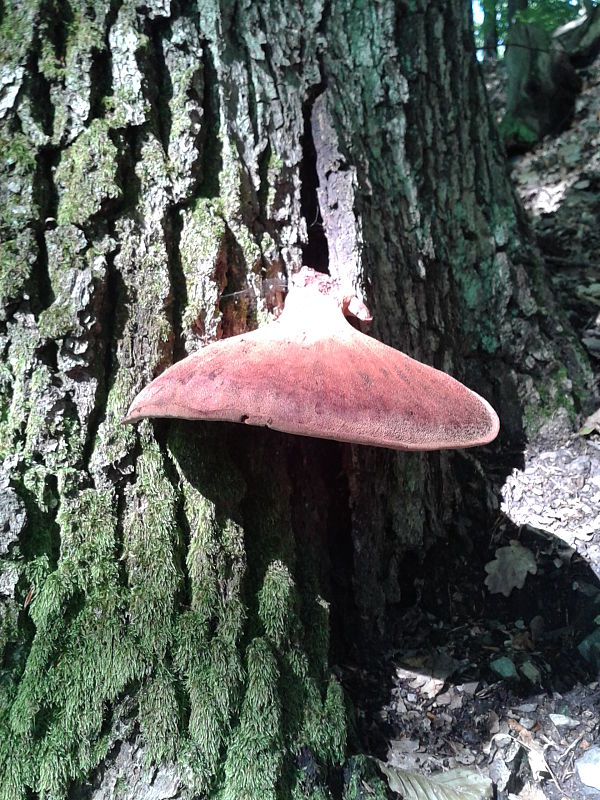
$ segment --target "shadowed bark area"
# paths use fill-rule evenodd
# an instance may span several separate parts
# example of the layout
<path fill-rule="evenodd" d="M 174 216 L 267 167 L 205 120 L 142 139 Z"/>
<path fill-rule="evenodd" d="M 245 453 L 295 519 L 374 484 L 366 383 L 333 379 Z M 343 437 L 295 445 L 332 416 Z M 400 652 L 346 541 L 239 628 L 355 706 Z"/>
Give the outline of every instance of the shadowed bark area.
<path fill-rule="evenodd" d="M 364 761 L 352 757 L 351 715 L 331 665 L 385 636 L 400 589 L 402 554 L 423 549 L 457 525 L 488 521 L 496 506 L 491 477 L 509 468 L 500 448 L 517 446 L 538 417 L 564 405 L 572 412 L 589 373 L 553 307 L 529 233 L 507 180 L 474 57 L 469 5 L 461 2 L 305 2 L 241 3 L 24 0 L 1 3 L 0 180 L 0 441 L 3 526 L 0 530 L 0 797 L 128 797 L 189 795 L 234 798 L 360 797 Z M 363 295 L 375 319 L 372 335 L 461 379 L 497 407 L 503 427 L 499 444 L 464 454 L 407 454 L 294 437 L 222 423 L 143 422 L 135 429 L 120 422 L 136 392 L 174 361 L 206 343 L 262 325 L 282 302 L 281 279 L 304 263 L 328 272 Z M 383 786 L 372 776 L 368 784 L 383 798 Z"/>

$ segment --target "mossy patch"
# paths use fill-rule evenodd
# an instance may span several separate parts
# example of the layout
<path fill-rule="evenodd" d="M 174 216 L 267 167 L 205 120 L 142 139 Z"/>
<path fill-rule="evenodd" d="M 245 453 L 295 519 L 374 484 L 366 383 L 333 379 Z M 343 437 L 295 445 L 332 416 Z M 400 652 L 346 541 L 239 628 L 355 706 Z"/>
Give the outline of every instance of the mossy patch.
<path fill-rule="evenodd" d="M 226 235 L 226 224 L 212 200 L 207 198 L 198 198 L 191 209 L 182 211 L 182 228 L 180 242 L 180 251 L 181 265 L 185 281 L 187 302 L 182 315 L 183 334 L 196 333 L 205 338 L 212 339 L 216 338 L 219 322 L 221 317 L 218 305 L 225 281 L 226 264 L 225 259 Z"/>
<path fill-rule="evenodd" d="M 35 633 L 18 688 L 0 723 L 9 734 L 0 738 L 0 762 L 9 768 L 16 752 L 18 761 L 28 766 L 21 780 L 45 796 L 63 796 L 69 778 L 83 777 L 106 751 L 107 741 L 101 733 L 107 706 L 139 672 L 141 664 L 122 626 L 125 596 L 118 580 L 118 565 L 114 558 L 116 542 L 116 521 L 113 495 L 107 491 L 84 490 L 71 500 L 63 499 L 57 517 L 62 542 L 61 557 L 55 570 L 49 573 L 33 596 L 29 611 Z"/>
<path fill-rule="evenodd" d="M 40 4 L 39 0 L 32 0 L 31 2 L 19 3 L 4 3 L 2 7 L 2 14 L 0 18 L 0 51 L 3 57 L 3 62 L 7 64 L 21 64 L 34 32 L 34 24 Z"/>
<path fill-rule="evenodd" d="M 281 561 L 274 561 L 268 567 L 263 584 L 258 594 L 258 613 L 267 637 L 277 649 L 281 648 L 289 638 L 296 621 L 296 611 L 297 601 L 295 584 L 287 567 Z"/>
<path fill-rule="evenodd" d="M 525 407 L 523 417 L 527 438 L 532 439 L 546 422 L 557 414 L 560 409 L 566 410 L 570 420 L 574 424 L 576 414 L 573 393 L 573 385 L 564 366 L 557 366 L 550 374 L 534 383 L 535 390 L 532 394 L 529 404 Z"/>
<path fill-rule="evenodd" d="M 345 766 L 343 800 L 380 800 L 385 800 L 389 797 L 387 785 L 381 778 L 373 761 L 361 755 L 350 758 Z"/>
<path fill-rule="evenodd" d="M 83 225 L 86 221 L 99 212 L 107 201 L 117 199 L 122 195 L 117 180 L 117 149 L 109 137 L 109 128 L 107 122 L 95 118 L 88 129 L 84 130 L 73 144 L 64 150 L 55 174 L 55 181 L 59 198 L 57 217 L 60 224 L 70 224 Z"/>
<path fill-rule="evenodd" d="M 49 309 L 44 309 L 39 318 L 39 333 L 42 338 L 56 341 L 67 335 L 73 329 L 73 318 L 76 312 L 73 303 L 65 302 L 67 303 L 55 303 Z"/>
<path fill-rule="evenodd" d="M 249 645 L 247 651 L 247 674 L 246 689 L 241 709 L 239 722 L 234 730 L 224 766 L 225 780 L 222 800 L 237 800 L 241 797 L 251 800 L 277 800 L 277 785 L 284 755 L 281 734 L 281 700 L 278 690 L 279 670 L 273 653 L 269 645 L 264 639 L 256 638 Z"/>
<path fill-rule="evenodd" d="M 156 443 L 149 437 L 143 437 L 142 452 L 137 461 L 137 480 L 130 496 L 129 510 L 124 522 L 124 558 L 127 566 L 130 597 L 129 610 L 130 628 L 135 634 L 138 646 L 146 656 L 163 660 L 172 634 L 173 615 L 181 577 L 174 559 L 174 550 L 179 535 L 175 517 L 175 492 L 170 482 L 166 477 L 161 453 Z"/>
<path fill-rule="evenodd" d="M 0 241 L 18 240 L 26 225 L 36 218 L 38 210 L 33 193 L 34 179 L 36 167 L 36 149 L 24 135 L 17 132 L 10 134 L 4 131 L 0 135 L 0 150 L 2 157 L 0 164 Z"/>
<path fill-rule="evenodd" d="M 20 298 L 31 274 L 31 268 L 37 252 L 37 246 L 32 232 L 26 229 L 14 239 L 4 241 L 0 241 L 0 319 L 6 319 L 7 306 L 10 302 Z"/>

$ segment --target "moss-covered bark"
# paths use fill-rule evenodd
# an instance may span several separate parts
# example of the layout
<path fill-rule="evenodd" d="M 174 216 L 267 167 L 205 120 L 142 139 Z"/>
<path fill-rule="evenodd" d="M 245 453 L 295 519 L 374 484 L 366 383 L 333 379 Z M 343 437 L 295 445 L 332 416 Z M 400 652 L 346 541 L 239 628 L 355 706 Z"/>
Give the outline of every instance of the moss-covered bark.
<path fill-rule="evenodd" d="M 398 454 L 221 425 L 144 423 L 135 429 L 119 423 L 135 393 L 169 363 L 205 343 L 263 323 L 281 299 L 277 279 L 307 263 L 327 269 L 364 296 L 375 315 L 374 335 L 466 380 L 498 406 L 506 441 L 523 436 L 523 421 L 575 400 L 571 382 L 587 379 L 577 350 L 561 338 L 566 371 L 556 369 L 559 327 L 527 230 L 507 183 L 474 60 L 467 3 L 348 2 L 267 3 L 11 0 L 0 7 L 0 49 L 4 58 L 0 96 L 0 298 L 0 437 L 3 531 L 0 535 L 0 798 L 92 796 L 91 779 L 101 796 L 142 797 L 151 780 L 184 795 L 238 798 L 362 797 L 366 762 L 348 758 L 349 721 L 342 690 L 331 670 L 331 639 L 363 641 L 385 630 L 388 607 L 398 600 L 401 554 L 434 541 L 461 515 L 485 515 L 493 502 L 476 454 L 458 474 L 449 454 Z"/>

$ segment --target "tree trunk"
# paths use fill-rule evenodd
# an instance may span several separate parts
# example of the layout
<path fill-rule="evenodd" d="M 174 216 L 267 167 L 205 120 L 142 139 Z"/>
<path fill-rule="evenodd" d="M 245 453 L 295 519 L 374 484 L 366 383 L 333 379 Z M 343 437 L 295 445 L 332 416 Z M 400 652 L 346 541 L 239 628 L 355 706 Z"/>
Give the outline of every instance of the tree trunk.
<path fill-rule="evenodd" d="M 484 14 L 484 18 L 482 26 L 483 44 L 484 59 L 496 59 L 498 54 L 497 50 L 498 40 L 497 13 L 497 9 L 495 0 L 483 0 L 482 5 Z"/>
<path fill-rule="evenodd" d="M 0 548 L 4 670 L 0 675 L 0 797 L 24 798 L 29 788 L 47 797 L 136 797 L 171 797 L 177 790 L 229 799 L 291 797 L 353 796 L 359 761 L 347 762 L 349 722 L 344 696 L 330 664 L 386 634 L 399 593 L 403 554 L 424 549 L 469 520 L 488 521 L 496 506 L 491 476 L 511 467 L 501 446 L 514 449 L 539 414 L 574 404 L 571 380 L 587 379 L 579 353 L 560 325 L 528 229 L 510 188 L 474 55 L 469 3 L 448 1 L 294 3 L 128 2 L 24 0 L 2 6 L 2 181 L 0 446 L 3 458 Z M 178 422 L 122 426 L 121 419 L 137 391 L 173 361 L 203 344 L 263 324 L 282 300 L 278 277 L 298 270 L 304 261 L 356 287 L 374 315 L 372 335 L 460 378 L 498 408 L 503 426 L 499 444 L 467 453 L 402 453 L 295 437 L 237 425 Z"/>

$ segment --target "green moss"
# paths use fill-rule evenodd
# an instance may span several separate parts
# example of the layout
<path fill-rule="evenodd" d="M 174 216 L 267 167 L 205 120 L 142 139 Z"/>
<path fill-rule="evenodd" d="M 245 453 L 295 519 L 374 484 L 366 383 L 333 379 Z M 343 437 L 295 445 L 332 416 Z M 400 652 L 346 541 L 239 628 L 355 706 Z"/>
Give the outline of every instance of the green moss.
<path fill-rule="evenodd" d="M 108 134 L 108 124 L 103 120 L 95 119 L 86 130 L 82 132 L 73 144 L 64 150 L 55 174 L 55 180 L 59 197 L 57 217 L 59 223 L 82 225 L 91 217 L 99 212 L 107 201 L 121 197 L 121 190 L 117 182 L 117 151 Z"/>
<path fill-rule="evenodd" d="M 130 595 L 129 610 L 130 628 L 136 637 L 137 645 L 148 658 L 164 659 L 172 635 L 173 615 L 181 578 L 180 573 L 174 561 L 174 551 L 179 535 L 175 517 L 175 495 L 173 487 L 166 476 L 161 454 L 157 444 L 152 439 L 144 437 L 142 441 L 142 452 L 137 461 L 137 481 L 130 497 L 129 511 L 124 521 L 124 558 L 127 566 Z"/>
<path fill-rule="evenodd" d="M 188 646 L 184 647 L 187 657 L 185 664 L 181 659 L 182 649 L 176 662 L 184 671 L 184 679 L 189 701 L 188 746 L 181 752 L 181 764 L 190 773 L 195 792 L 207 792 L 215 780 L 220 768 L 226 746 L 231 734 L 232 723 L 237 715 L 242 691 L 244 674 L 238 649 L 235 644 L 216 636 L 192 653 Z"/>
<path fill-rule="evenodd" d="M 7 64 L 18 64 L 23 62 L 25 53 L 34 34 L 34 23 L 37 17 L 39 2 L 32 0 L 31 2 L 21 3 L 3 3 L 3 11 L 0 21 L 0 51 L 3 57 L 3 62 Z"/>
<path fill-rule="evenodd" d="M 59 0 L 50 0 L 49 6 L 54 6 L 53 12 L 47 7 L 47 19 L 52 19 L 55 24 L 45 25 L 43 18 L 40 33 L 40 50 L 38 56 L 38 69 L 49 82 L 65 84 L 71 88 L 80 85 L 83 93 L 88 89 L 84 81 L 82 84 L 82 66 L 92 59 L 92 51 L 101 52 L 105 49 L 104 36 L 104 21 L 106 10 L 98 0 L 90 0 L 82 4 L 70 4 L 66 6 Z M 70 111 L 66 105 L 71 99 L 68 93 L 58 93 L 53 97 L 54 105 L 54 123 L 55 139 L 59 140 Z"/>
<path fill-rule="evenodd" d="M 269 566 L 262 586 L 258 594 L 258 613 L 267 637 L 277 649 L 280 649 L 289 638 L 293 628 L 297 625 L 296 610 L 297 602 L 295 584 L 286 566 L 281 561 L 274 561 Z"/>
<path fill-rule="evenodd" d="M 0 319 L 5 319 L 7 304 L 20 297 L 31 273 L 31 265 L 34 248 L 33 235 L 29 234 L 15 239 L 0 242 Z"/>
<path fill-rule="evenodd" d="M 89 247 L 84 233 L 74 225 L 59 225 L 57 228 L 46 233 L 46 242 L 48 257 L 48 271 L 54 298 L 52 304 L 41 312 L 38 319 L 38 329 L 42 338 L 50 338 L 55 341 L 73 333 L 77 334 L 81 332 L 79 317 L 81 310 L 76 307 L 72 297 L 76 283 L 83 278 L 88 284 L 86 292 L 81 286 L 80 291 L 84 296 L 86 309 L 94 304 L 96 285 L 104 279 L 104 269 L 96 266 L 96 259 L 100 256 L 99 262 L 104 264 L 105 249 L 100 246 Z"/>
<path fill-rule="evenodd" d="M 125 425 L 121 422 L 139 387 L 135 380 L 135 373 L 125 365 L 119 364 L 108 393 L 106 404 L 105 417 L 98 430 L 91 459 L 91 470 L 95 472 L 102 469 L 108 464 L 118 463 L 134 448 L 136 440 L 136 429 L 130 425 Z M 148 423 L 143 423 L 144 427 L 148 427 Z"/>
<path fill-rule="evenodd" d="M 570 419 L 574 425 L 576 414 L 573 393 L 573 386 L 564 366 L 557 366 L 550 374 L 539 380 L 534 384 L 538 399 L 531 402 L 524 410 L 524 425 L 528 438 L 534 437 L 545 423 L 556 415 L 560 409 L 565 409 Z"/>
<path fill-rule="evenodd" d="M 264 639 L 256 638 L 249 645 L 247 651 L 247 675 L 246 690 L 242 704 L 239 722 L 233 732 L 224 767 L 225 776 L 222 800 L 239 800 L 240 796 L 248 800 L 277 800 L 277 786 L 283 759 L 283 744 L 281 740 L 281 702 L 278 691 L 279 672 L 271 648 Z"/>
<path fill-rule="evenodd" d="M 242 528 L 216 508 L 197 487 L 208 489 L 207 482 L 222 481 L 220 494 L 225 504 L 235 509 L 244 489 L 235 465 L 227 460 L 225 447 L 219 447 L 211 431 L 205 438 L 197 426 L 182 423 L 173 427 L 169 444 L 177 459 L 183 486 L 184 508 L 190 536 L 187 560 L 191 609 L 179 616 L 175 635 L 177 643 L 173 659 L 185 685 L 189 704 L 188 745 L 181 750 L 180 761 L 197 793 L 206 792 L 215 780 L 230 736 L 232 720 L 238 715 L 244 675 L 239 646 L 247 613 L 241 597 L 246 566 Z"/>
<path fill-rule="evenodd" d="M 459 267 L 454 273 L 466 312 L 462 316 L 465 336 L 472 344 L 473 348 L 480 347 L 484 352 L 493 353 L 497 351 L 501 343 L 498 336 L 498 329 L 494 321 L 494 315 L 482 313 L 482 309 L 486 309 L 492 303 L 503 302 L 497 298 L 501 288 L 495 285 L 496 268 L 494 257 L 480 260 L 476 267 L 467 268 L 462 262 L 462 256 L 459 251 L 455 256 Z"/>
<path fill-rule="evenodd" d="M 2 660 L 5 648 L 8 643 L 16 641 L 18 634 L 18 616 L 20 609 L 14 600 L 4 598 L 0 608 L 0 660 Z"/>
<path fill-rule="evenodd" d="M 107 707 L 142 670 L 144 666 L 122 624 L 125 595 L 119 584 L 118 565 L 115 559 L 116 521 L 112 494 L 107 491 L 84 490 L 71 500 L 63 499 L 57 518 L 61 531 L 61 558 L 56 569 L 47 576 L 31 601 L 30 614 L 36 630 L 14 700 L 1 723 L 10 727 L 10 745 L 0 741 L 0 761 L 9 772 L 14 747 L 29 771 L 20 777 L 23 783 L 38 790 L 42 796 L 63 796 L 69 778 L 83 778 L 105 753 L 108 742 L 102 732 Z"/>
<path fill-rule="evenodd" d="M 169 170 L 169 165 L 162 146 L 157 137 L 151 133 L 147 133 L 142 144 L 139 160 L 136 161 L 135 172 L 141 184 L 140 196 L 154 207 L 156 203 L 155 194 L 159 191 L 165 192 L 165 198 L 171 190 L 171 176 Z"/>
<path fill-rule="evenodd" d="M 102 51 L 104 47 L 105 32 L 103 28 L 104 16 L 106 8 L 101 0 L 93 0 L 87 4 L 87 10 L 83 4 L 76 4 L 72 5 L 73 14 L 67 28 L 66 47 L 66 62 L 71 61 L 72 53 L 98 51 Z"/>
<path fill-rule="evenodd" d="M 306 775 L 306 770 L 298 770 L 298 774 L 297 779 L 291 793 L 291 800 L 331 800 L 332 795 L 326 789 L 321 786 L 314 787 L 313 789 L 307 789 L 306 785 L 311 783 L 311 776 Z"/>
<path fill-rule="evenodd" d="M 106 120 L 112 129 L 116 129 L 143 124 L 147 119 L 151 111 L 150 104 L 137 88 L 132 86 L 127 82 L 116 87 L 113 94 L 105 99 L 104 104 L 106 111 Z"/>
<path fill-rule="evenodd" d="M 329 654 L 329 634 L 330 630 L 329 605 L 318 593 L 315 576 L 310 575 L 302 593 L 302 617 L 306 633 L 303 643 L 316 676 L 321 678 L 327 675 Z"/>
<path fill-rule="evenodd" d="M 168 671 L 164 665 L 159 665 L 155 673 L 147 679 L 140 693 L 139 703 L 140 729 L 146 744 L 145 758 L 148 764 L 169 762 L 175 759 L 179 734 L 180 716 L 176 693 L 175 677 Z"/>
<path fill-rule="evenodd" d="M 30 395 L 27 377 L 27 373 L 30 368 L 37 339 L 32 333 L 19 327 L 14 328 L 8 353 L 8 367 L 2 375 L 3 393 L 6 398 L 2 418 L 2 427 L 0 431 L 0 452 L 3 457 L 20 452 L 24 449 L 24 443 L 19 435 L 26 421 L 30 405 Z"/>
<path fill-rule="evenodd" d="M 23 134 L 16 132 L 9 135 L 5 132 L 0 132 L 0 150 L 3 154 L 0 164 L 0 241 L 20 240 L 24 243 L 25 226 L 30 225 L 39 212 L 33 196 L 33 188 L 36 165 L 36 149 Z"/>
<path fill-rule="evenodd" d="M 68 334 L 73 328 L 73 318 L 76 312 L 73 303 L 58 304 L 54 303 L 51 307 L 44 309 L 40 315 L 38 329 L 41 337 L 46 339 L 57 340 L 62 338 Z"/>
<path fill-rule="evenodd" d="M 245 178 L 242 165 L 235 144 L 226 134 L 223 138 L 222 167 L 219 178 L 220 192 L 224 218 L 242 252 L 243 258 L 250 271 L 255 271 L 261 267 L 261 252 L 258 243 L 243 221 L 243 215 L 249 204 L 249 199 L 244 196 Z"/>
<path fill-rule="evenodd" d="M 190 211 L 185 210 L 181 213 L 183 222 L 180 240 L 181 265 L 185 280 L 187 303 L 182 315 L 182 323 L 184 331 L 196 330 L 205 335 L 215 339 L 220 315 L 218 304 L 225 278 L 226 225 L 212 201 L 206 198 L 198 198 Z"/>
<path fill-rule="evenodd" d="M 21 175 L 32 175 L 35 170 L 36 164 L 36 150 L 32 145 L 30 141 L 24 134 L 17 132 L 9 134 L 5 131 L 0 132 L 0 145 L 3 151 L 3 155 L 2 166 L 9 171 Z"/>
<path fill-rule="evenodd" d="M 182 487 L 174 489 L 172 466 L 154 440 L 148 422 L 137 428 L 140 449 L 134 483 L 128 488 L 122 527 L 118 526 L 113 492 L 80 488 L 70 476 L 49 493 L 44 465 L 30 471 L 26 488 L 35 502 L 58 508 L 54 522 L 60 532 L 60 556 L 50 541 L 29 555 L 24 575 L 35 591 L 28 612 L 35 631 L 18 686 L 0 708 L 0 775 L 0 783 L 19 794 L 28 786 L 47 796 L 63 796 L 70 781 L 81 781 L 106 753 L 112 704 L 127 690 L 138 700 L 139 723 L 149 761 L 175 760 L 191 791 L 223 798 L 279 798 L 287 785 L 299 796 L 327 796 L 325 790 L 297 776 L 293 787 L 294 759 L 306 747 L 324 773 L 342 760 L 347 735 L 342 691 L 326 670 L 328 611 L 307 574 L 300 572 L 303 603 L 298 600 L 286 484 L 270 485 L 260 494 L 257 485 L 273 475 L 260 458 L 248 489 L 239 466 L 230 456 L 223 426 L 173 424 L 169 442 Z M 189 536 L 186 581 L 176 555 L 182 550 L 182 536 Z M 47 377 L 43 371 L 35 378 L 36 392 L 44 390 Z M 309 634 L 305 627 L 309 620 L 323 629 Z"/>
<path fill-rule="evenodd" d="M 119 776 L 115 782 L 114 789 L 114 794 L 115 800 L 120 800 L 128 794 L 129 790 L 129 784 L 126 778 Z"/>
<path fill-rule="evenodd" d="M 385 782 L 381 779 L 373 762 L 363 755 L 350 758 L 345 766 L 345 784 L 343 794 L 343 800 L 387 800 L 389 795 Z"/>
<path fill-rule="evenodd" d="M 282 679 L 281 683 L 282 705 L 284 711 L 283 728 L 288 751 L 297 755 L 302 747 L 307 747 L 321 766 L 325 767 L 340 763 L 344 756 L 347 733 L 347 722 L 343 694 L 340 686 L 333 677 L 325 684 L 315 677 L 305 653 L 297 646 L 284 655 L 281 662 Z"/>

